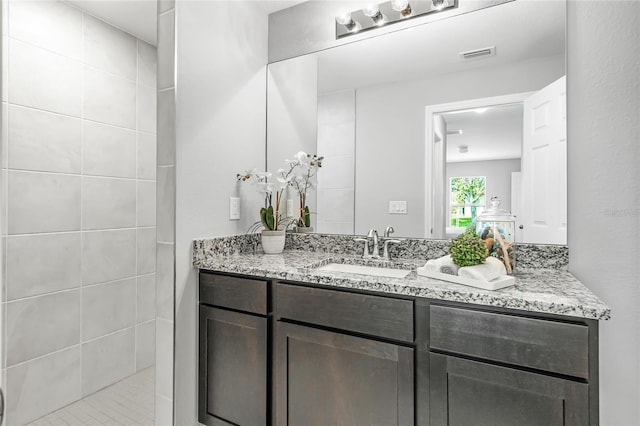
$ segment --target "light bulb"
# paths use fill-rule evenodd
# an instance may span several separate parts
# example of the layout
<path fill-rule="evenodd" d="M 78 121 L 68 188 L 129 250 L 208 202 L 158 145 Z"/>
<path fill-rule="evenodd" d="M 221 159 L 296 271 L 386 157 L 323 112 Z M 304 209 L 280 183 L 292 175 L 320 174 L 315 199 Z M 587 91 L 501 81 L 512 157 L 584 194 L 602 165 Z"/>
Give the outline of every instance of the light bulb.
<path fill-rule="evenodd" d="M 369 4 L 371 5 L 368 5 L 364 8 L 362 10 L 365 15 L 371 18 L 372 18 L 377 15 L 380 14 L 379 6 L 378 6 L 374 4 Z"/>
<path fill-rule="evenodd" d="M 352 20 L 351 14 L 349 13 L 344 13 L 339 15 L 335 18 L 337 23 L 345 26 L 349 24 Z"/>
<path fill-rule="evenodd" d="M 446 4 L 445 0 L 432 0 L 432 3 L 435 9 L 438 10 L 442 10 L 446 5 Z"/>
<path fill-rule="evenodd" d="M 391 3 L 391 7 L 396 11 L 400 12 L 400 13 L 403 18 L 408 16 L 412 14 L 412 9 L 410 3 L 409 5 L 409 0 L 392 0 Z"/>
<path fill-rule="evenodd" d="M 371 18 L 374 24 L 375 25 L 379 26 L 383 25 L 386 21 L 385 16 L 381 13 L 378 5 L 370 5 L 362 9 L 363 13 L 367 16 Z"/>
<path fill-rule="evenodd" d="M 337 23 L 344 26 L 349 32 L 357 32 L 361 27 L 359 23 L 353 20 L 350 13 L 344 13 L 335 17 Z"/>

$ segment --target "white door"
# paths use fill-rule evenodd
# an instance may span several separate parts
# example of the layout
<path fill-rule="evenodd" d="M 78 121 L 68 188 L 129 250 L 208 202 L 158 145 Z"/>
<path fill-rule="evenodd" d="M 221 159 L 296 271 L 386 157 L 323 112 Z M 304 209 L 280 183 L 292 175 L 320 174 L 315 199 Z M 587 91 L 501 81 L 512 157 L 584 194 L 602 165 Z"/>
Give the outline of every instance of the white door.
<path fill-rule="evenodd" d="M 522 202 L 522 185 L 521 172 L 511 172 L 511 190 L 510 194 L 511 198 L 511 213 L 516 219 L 516 224 L 515 235 L 514 239 L 516 243 L 522 242 L 522 229 L 519 227 L 522 223 L 522 210 L 521 206 Z"/>
<path fill-rule="evenodd" d="M 567 221 L 566 112 L 566 77 L 562 77 L 524 101 L 522 169 L 522 237 L 524 242 L 535 243 L 567 244 Z"/>

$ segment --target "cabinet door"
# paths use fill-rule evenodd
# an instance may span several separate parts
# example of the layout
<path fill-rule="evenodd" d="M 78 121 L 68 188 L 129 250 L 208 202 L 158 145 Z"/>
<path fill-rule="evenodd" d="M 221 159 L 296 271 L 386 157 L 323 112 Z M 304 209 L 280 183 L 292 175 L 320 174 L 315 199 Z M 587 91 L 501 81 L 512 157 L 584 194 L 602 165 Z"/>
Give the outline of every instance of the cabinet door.
<path fill-rule="evenodd" d="M 588 384 L 563 379 L 439 354 L 431 354 L 430 369 L 431 374 L 430 393 L 431 425 L 478 426 L 514 426 L 539 426 L 572 425 L 589 425 Z"/>
<path fill-rule="evenodd" d="M 221 425 L 230 423 L 243 426 L 267 424 L 267 362 L 268 356 L 267 335 L 268 318 L 208 307 L 200 304 L 199 324 L 199 422 L 209 425 Z"/>
<path fill-rule="evenodd" d="M 413 365 L 414 357 L 412 348 L 283 322 L 277 322 L 277 371 L 277 402 L 276 415 L 278 425 L 326 426 L 331 425 L 413 425 L 414 413 Z"/>

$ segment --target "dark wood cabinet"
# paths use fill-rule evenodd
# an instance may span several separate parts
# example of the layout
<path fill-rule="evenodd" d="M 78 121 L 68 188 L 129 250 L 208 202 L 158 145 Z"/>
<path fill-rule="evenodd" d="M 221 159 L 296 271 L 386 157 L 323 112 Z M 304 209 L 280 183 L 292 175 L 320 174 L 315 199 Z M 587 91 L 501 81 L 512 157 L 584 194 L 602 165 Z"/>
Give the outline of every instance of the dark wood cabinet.
<path fill-rule="evenodd" d="M 414 425 L 414 352 L 413 348 L 366 338 L 282 322 L 278 322 L 276 333 L 277 338 L 276 355 L 276 387 L 278 396 L 276 412 L 277 425 L 301 425 L 312 426 L 339 425 Z"/>
<path fill-rule="evenodd" d="M 547 314 L 537 314 L 517 310 L 345 289 L 202 271 L 200 275 L 199 362 L 199 421 L 207 425 L 271 425 L 286 426 L 369 425 L 541 426 L 598 424 L 598 321 Z"/>
<path fill-rule="evenodd" d="M 430 395 L 431 425 L 477 426 L 562 426 L 580 426 L 589 425 L 589 387 L 586 383 L 480 362 L 464 359 L 449 355 L 431 354 L 430 377 L 431 388 Z"/>
<path fill-rule="evenodd" d="M 270 373 L 271 369 L 270 342 L 270 328 L 271 319 L 268 314 L 268 281 L 201 273 L 199 295 L 199 363 L 198 422 L 211 426 L 225 425 L 262 426 L 271 424 Z"/>
<path fill-rule="evenodd" d="M 268 345 L 267 318 L 200 305 L 200 363 L 199 422 L 209 425 L 227 424 L 224 421 L 239 425 L 267 425 L 267 391 L 268 361 L 267 357 Z"/>

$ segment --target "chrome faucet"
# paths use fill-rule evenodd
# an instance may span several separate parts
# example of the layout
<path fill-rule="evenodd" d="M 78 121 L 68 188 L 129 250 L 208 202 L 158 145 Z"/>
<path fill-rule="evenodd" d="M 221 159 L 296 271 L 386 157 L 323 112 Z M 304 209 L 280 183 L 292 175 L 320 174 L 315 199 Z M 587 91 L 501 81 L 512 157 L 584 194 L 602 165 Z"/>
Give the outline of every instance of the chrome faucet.
<path fill-rule="evenodd" d="M 384 241 L 383 252 L 383 259 L 386 260 L 390 260 L 390 254 L 389 256 L 388 246 L 391 244 L 397 244 L 402 242 L 400 240 L 390 239 L 389 239 Z"/>
<path fill-rule="evenodd" d="M 354 241 L 359 242 L 364 242 L 364 246 L 363 257 L 364 258 L 366 259 L 371 257 L 370 253 L 369 252 L 369 243 L 368 239 L 364 238 L 355 238 Z"/>
<path fill-rule="evenodd" d="M 395 232 L 394 228 L 391 226 L 387 226 L 384 232 L 384 237 L 390 237 L 390 234 Z"/>
<path fill-rule="evenodd" d="M 373 238 L 373 246 L 372 253 L 370 257 L 373 258 L 378 258 L 380 257 L 379 250 L 379 246 L 378 235 L 377 230 L 373 229 L 370 229 L 367 235 L 368 238 Z"/>

